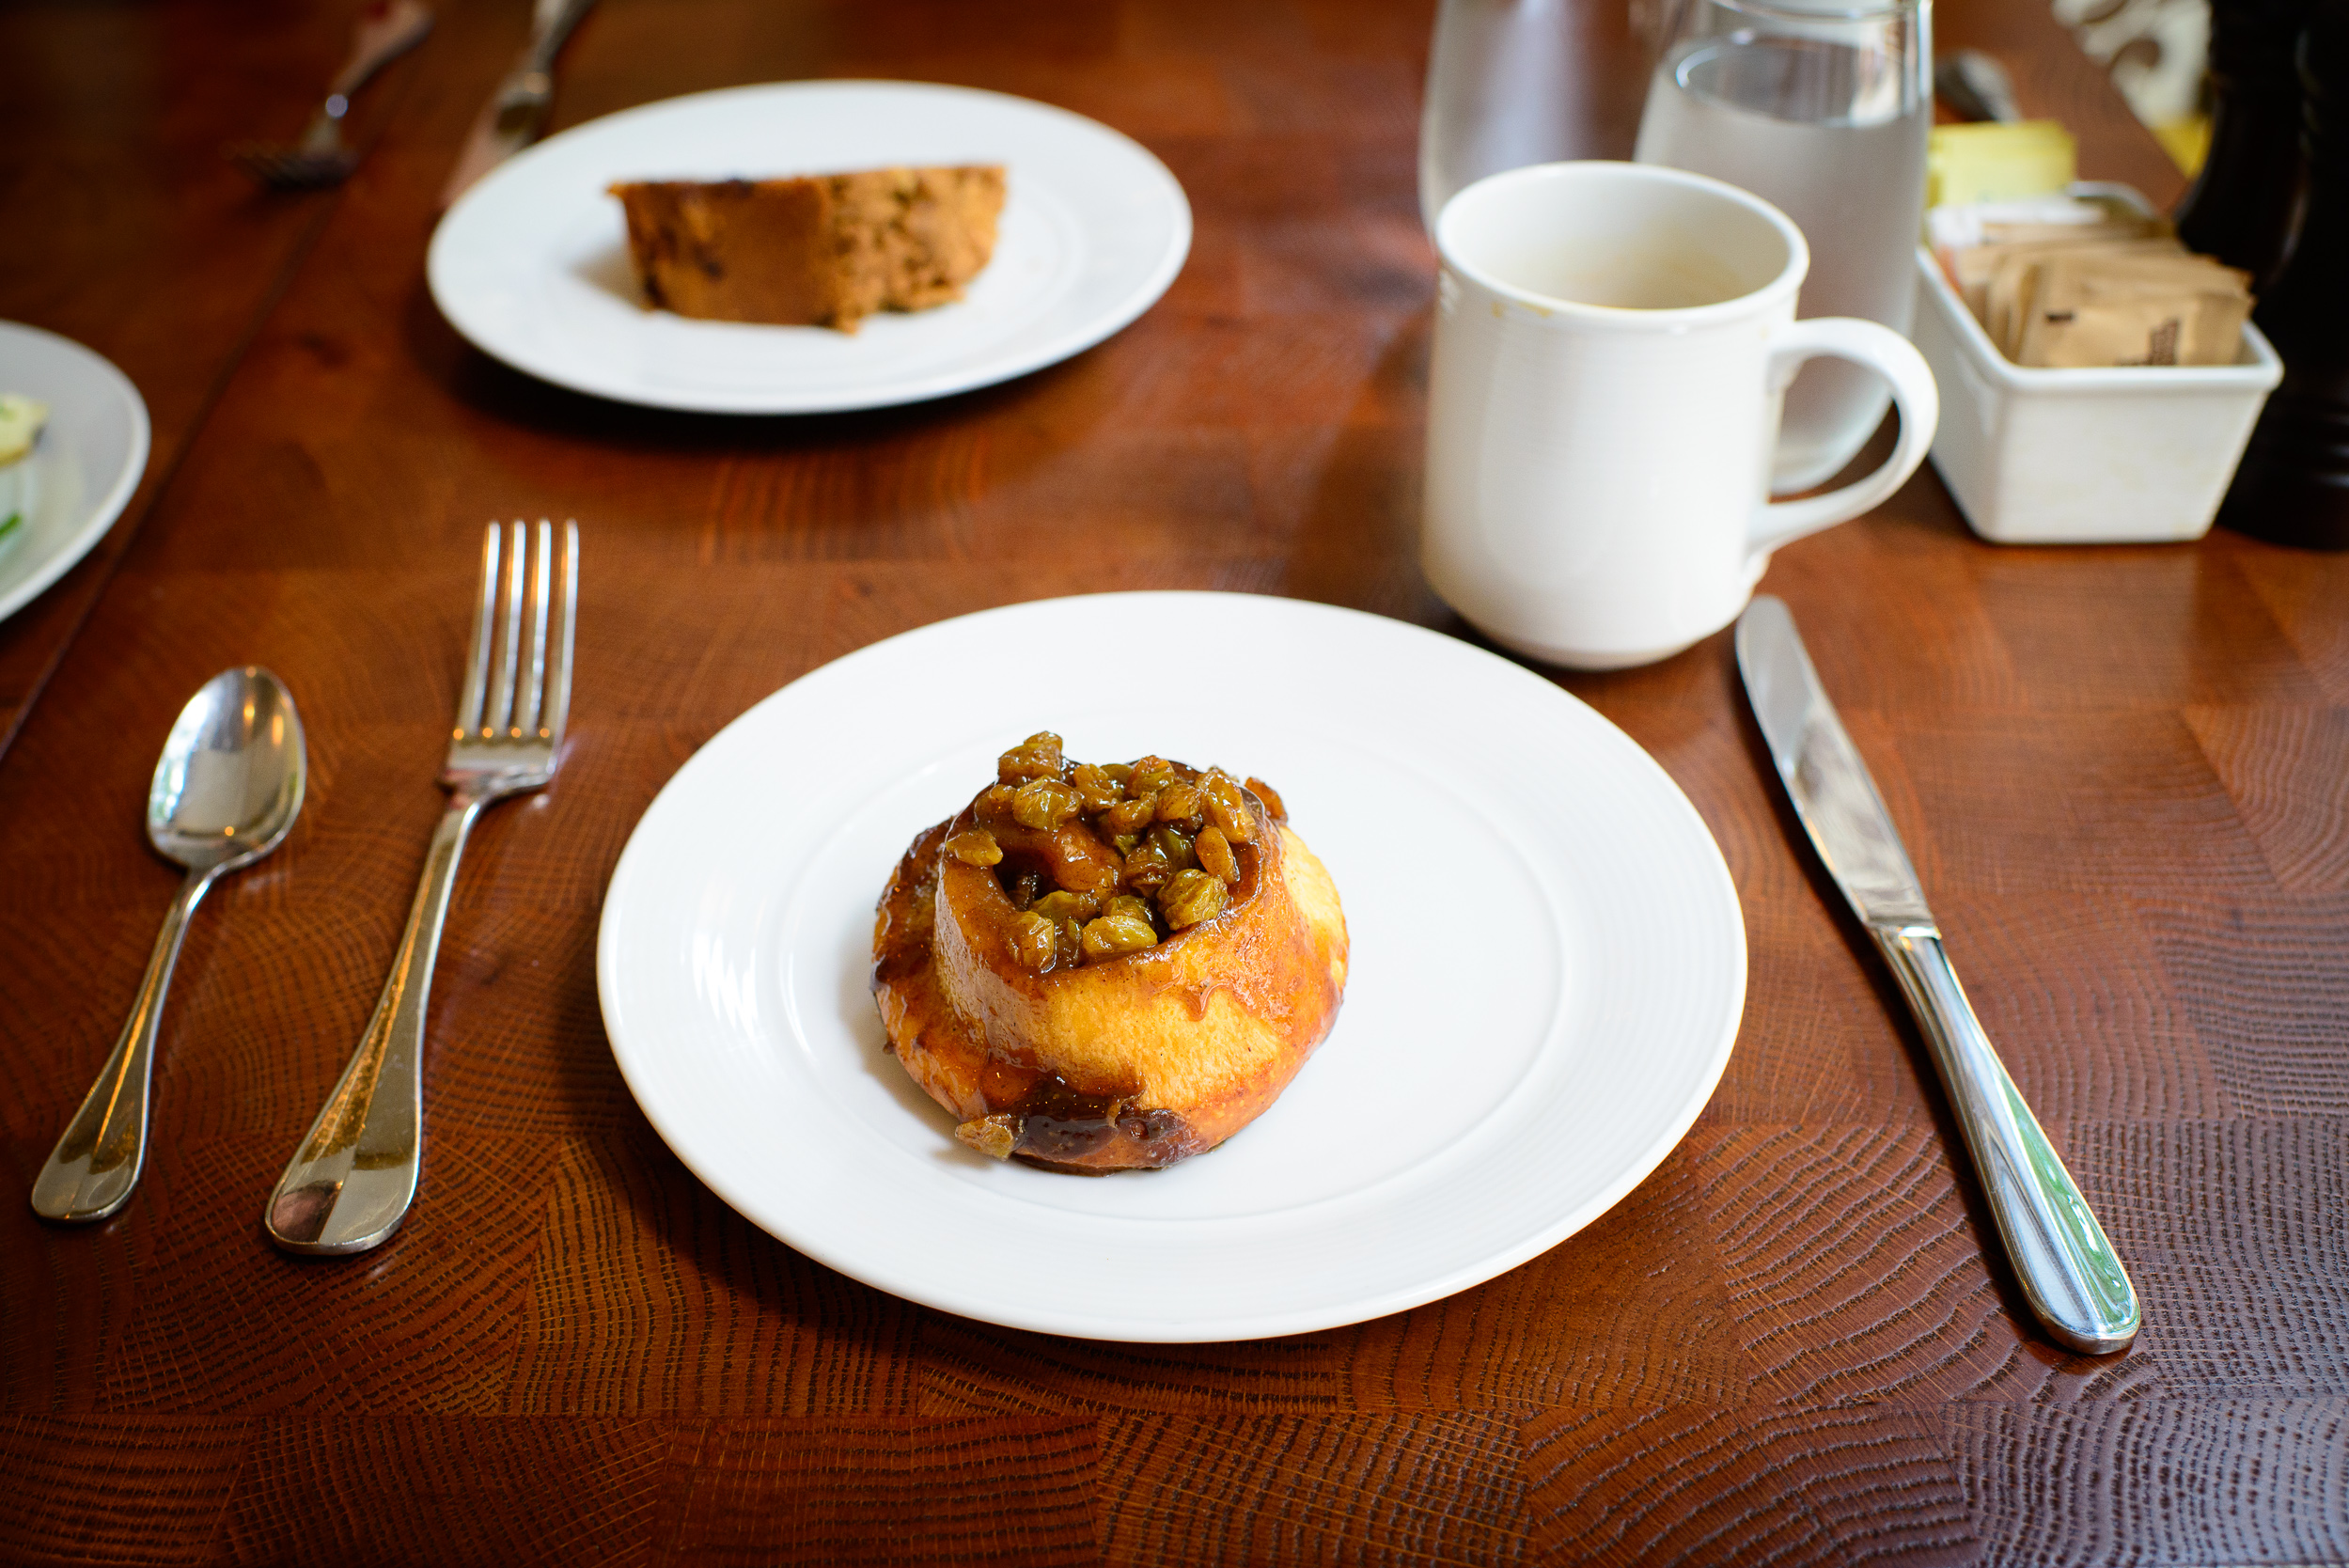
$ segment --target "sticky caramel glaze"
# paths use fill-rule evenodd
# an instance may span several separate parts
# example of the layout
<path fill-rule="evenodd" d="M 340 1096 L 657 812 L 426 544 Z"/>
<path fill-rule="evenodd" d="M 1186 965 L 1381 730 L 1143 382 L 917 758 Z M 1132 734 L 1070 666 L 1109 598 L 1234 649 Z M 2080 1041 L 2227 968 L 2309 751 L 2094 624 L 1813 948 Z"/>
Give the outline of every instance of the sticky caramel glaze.
<path fill-rule="evenodd" d="M 919 836 L 899 864 L 876 915 L 874 988 L 893 1051 L 917 1084 L 963 1121 L 1002 1117 L 1017 1157 L 1049 1168 L 1092 1173 L 1164 1166 L 1213 1148 L 1270 1106 L 1334 1022 L 1346 975 L 1347 941 L 1341 908 L 1326 872 L 1299 838 L 1259 809 L 1268 830 L 1240 859 L 1241 878 L 1226 912 L 1140 952 L 1037 975 L 1010 963 L 1006 936 L 1015 911 L 993 871 L 941 855 L 946 839 L 972 824 L 970 808 Z"/>

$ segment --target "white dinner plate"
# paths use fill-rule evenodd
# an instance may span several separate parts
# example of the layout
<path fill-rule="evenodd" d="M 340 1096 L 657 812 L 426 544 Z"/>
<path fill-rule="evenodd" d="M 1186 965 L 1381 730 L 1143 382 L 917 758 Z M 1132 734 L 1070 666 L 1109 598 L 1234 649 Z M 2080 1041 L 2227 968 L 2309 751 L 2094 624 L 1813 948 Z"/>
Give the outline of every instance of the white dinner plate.
<path fill-rule="evenodd" d="M 631 109 L 576 127 L 521 153 L 476 184 L 439 224 L 427 257 L 430 287 L 445 317 L 478 347 L 519 369 L 561 385 L 627 402 L 714 413 L 783 414 L 869 408 L 931 399 L 1007 380 L 1071 356 L 1119 331 L 1157 300 L 1181 270 L 1192 235 L 1189 205 L 1172 174 L 1139 144 L 1094 120 L 1033 101 L 966 87 L 900 82 L 811 81 L 712 91 Z M 605 189 L 613 180 L 776 177 L 873 167 L 1001 163 L 1008 190 L 994 255 L 962 300 L 921 312 L 875 314 L 853 332 L 690 320 L 645 307 L 628 254 L 621 206 Z"/>
<path fill-rule="evenodd" d="M 28 395 L 49 404 L 50 417 L 33 450 L 16 463 L 0 466 L 0 523 L 14 515 L 22 520 L 0 540 L 0 619 L 4 619 L 45 589 L 86 555 L 118 516 L 137 486 L 148 459 L 150 436 L 147 408 L 133 384 L 110 362 L 70 339 L 39 328 L 0 321 L 0 391 Z"/>
<path fill-rule="evenodd" d="M 603 1016 L 618 1062 L 646 1115 L 687 1166 L 736 1209 L 797 1249 L 867 1283 L 941 1309 L 1002 1325 L 1116 1341 L 1206 1341 L 1311 1331 L 1398 1311 L 1483 1281 L 1559 1243 L 1635 1187 L 1684 1135 L 1724 1070 L 1743 1009 L 1746 956 L 1738 899 L 1714 840 L 1685 797 L 1636 744 L 1540 676 L 1451 637 L 1354 611 L 1249 595 L 1138 592 L 1026 604 L 942 622 L 870 646 L 804 677 L 752 708 L 691 758 L 651 804 L 619 861 L 603 911 L 597 964 Z M 1048 727 L 1078 760 L 1125 760 L 1151 751 L 1269 780 L 1339 888 L 1352 935 L 1351 973 L 1337 1026 L 1273 1108 L 1220 1148 L 1166 1169 L 1088 1179 L 985 1159 L 956 1141 L 953 1123 L 889 1058 L 868 981 L 873 905 L 907 842 L 993 780 L 997 752 Z"/>

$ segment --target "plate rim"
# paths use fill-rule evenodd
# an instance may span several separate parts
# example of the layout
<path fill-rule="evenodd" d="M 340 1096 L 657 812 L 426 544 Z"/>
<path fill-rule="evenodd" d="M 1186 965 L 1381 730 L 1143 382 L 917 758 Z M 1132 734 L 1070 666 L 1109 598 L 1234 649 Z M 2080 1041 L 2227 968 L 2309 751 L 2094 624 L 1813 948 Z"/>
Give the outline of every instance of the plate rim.
<path fill-rule="evenodd" d="M 151 454 L 151 422 L 144 399 L 127 374 L 108 358 L 77 340 L 50 329 L 16 321 L 0 321 L 0 336 L 17 332 L 50 343 L 81 359 L 105 387 L 118 397 L 129 418 L 130 438 L 123 464 L 103 494 L 89 510 L 81 525 L 62 541 L 50 557 L 12 588 L 0 591 L 0 621 L 5 621 L 49 588 L 90 552 L 121 515 L 143 478 Z"/>
<path fill-rule="evenodd" d="M 1741 902 L 1717 839 L 1686 794 L 1647 750 L 1594 709 L 1533 671 L 1475 645 L 1420 626 L 1354 609 L 1277 596 L 1200 590 L 1139 590 L 1123 593 L 1075 595 L 995 606 L 908 629 L 817 666 L 745 708 L 676 769 L 644 810 L 614 867 L 599 918 L 596 961 L 599 1006 L 608 1043 L 631 1094 L 664 1143 L 694 1176 L 744 1218 L 785 1247 L 874 1288 L 932 1309 L 1022 1330 L 1126 1343 L 1229 1342 L 1331 1329 L 1422 1306 L 1497 1277 L 1554 1247 L 1606 1213 L 1650 1176 L 1682 1142 L 1716 1090 L 1742 1027 L 1751 960 Z M 1493 660 L 1496 666 L 1572 704 L 1613 733 L 1664 788 L 1663 796 L 1712 852 L 1705 864 L 1731 940 L 1729 1006 L 1686 1097 L 1655 1137 L 1585 1201 L 1539 1226 L 1515 1244 L 1458 1266 L 1343 1303 L 1254 1312 L 1232 1312 L 1195 1323 L 1134 1325 L 1085 1313 L 1043 1311 L 959 1298 L 950 1302 L 916 1273 L 782 1233 L 751 1211 L 775 1207 L 753 1193 L 739 1201 L 730 1182 L 714 1176 L 692 1149 L 693 1137 L 679 1137 L 643 1088 L 623 1040 L 614 999 L 620 964 L 619 932 L 628 882 L 650 849 L 643 829 L 681 777 L 727 734 L 810 677 L 943 627 L 1085 601 L 1196 598 L 1262 601 L 1284 608 L 1376 621 L 1384 631 L 1428 636 Z"/>
<path fill-rule="evenodd" d="M 477 351 L 535 380 L 617 404 L 743 417 L 768 417 L 854 412 L 928 402 L 1014 380 L 1082 353 L 1132 325 L 1163 297 L 1186 264 L 1195 235 L 1195 219 L 1185 190 L 1163 160 L 1134 137 L 1099 120 L 1055 103 L 984 87 L 912 79 L 823 77 L 715 87 L 629 106 L 569 128 L 521 151 L 478 180 L 435 224 L 425 258 L 428 290 L 444 320 Z M 1070 120 L 1113 140 L 1144 164 L 1161 182 L 1173 224 L 1167 247 L 1116 308 L 1038 346 L 1003 353 L 979 367 L 886 384 L 858 394 L 721 394 L 645 384 L 622 388 L 610 381 L 574 375 L 563 368 L 526 363 L 487 338 L 454 300 L 462 298 L 443 274 L 452 266 L 460 216 L 531 171 L 566 139 L 641 114 L 724 99 L 759 97 L 835 88 L 881 88 L 996 102 Z"/>

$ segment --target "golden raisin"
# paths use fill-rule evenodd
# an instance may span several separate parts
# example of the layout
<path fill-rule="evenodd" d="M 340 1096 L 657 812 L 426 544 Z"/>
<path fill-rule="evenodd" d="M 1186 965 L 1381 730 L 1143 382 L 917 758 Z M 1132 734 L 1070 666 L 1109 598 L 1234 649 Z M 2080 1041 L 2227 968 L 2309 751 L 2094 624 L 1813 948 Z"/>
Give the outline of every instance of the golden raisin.
<path fill-rule="evenodd" d="M 1161 823 L 1151 830 L 1148 836 L 1149 842 L 1164 855 L 1170 869 L 1181 870 L 1196 866 L 1198 862 L 1191 839 L 1172 824 Z"/>
<path fill-rule="evenodd" d="M 1077 812 L 1080 803 L 1076 791 L 1056 778 L 1039 777 L 1020 786 L 1012 799 L 1012 816 L 1021 825 L 1039 831 L 1054 831 Z"/>
<path fill-rule="evenodd" d="M 993 835 L 982 828 L 966 831 L 950 837 L 944 845 L 946 852 L 964 863 L 979 867 L 992 867 L 1001 862 L 1004 853 Z"/>
<path fill-rule="evenodd" d="M 1224 833 L 1216 827 L 1211 826 L 1202 830 L 1197 838 L 1194 847 L 1200 865 L 1228 886 L 1236 885 L 1239 875 L 1237 860 Z"/>
<path fill-rule="evenodd" d="M 1123 784 L 1110 777 L 1102 767 L 1094 764 L 1078 764 L 1070 774 L 1069 782 L 1077 792 L 1084 810 L 1089 814 L 1104 812 L 1124 799 Z"/>
<path fill-rule="evenodd" d="M 1113 836 L 1137 833 L 1153 820 L 1156 809 L 1154 799 L 1149 795 L 1116 803 L 1102 814 L 1101 823 Z"/>
<path fill-rule="evenodd" d="M 1159 906 L 1170 927 L 1180 932 L 1223 913 L 1228 903 L 1228 894 L 1223 883 L 1202 870 L 1189 870 L 1179 872 L 1158 892 Z"/>
<path fill-rule="evenodd" d="M 1203 790 L 1209 821 L 1232 843 L 1254 842 L 1256 836 L 1256 823 L 1246 806 L 1239 786 L 1218 768 L 1209 775 Z"/>
<path fill-rule="evenodd" d="M 1032 971 L 1041 972 L 1050 967 L 1057 951 L 1058 933 L 1051 921 L 1032 913 L 1024 913 L 1015 917 L 1010 927 L 1010 949 L 1014 962 Z"/>
<path fill-rule="evenodd" d="M 1024 911 L 1030 907 L 1036 901 L 1041 886 L 1041 879 L 1039 872 L 1031 870 L 1021 873 L 1007 891 L 1015 908 Z"/>
<path fill-rule="evenodd" d="M 1155 821 L 1182 826 L 1186 831 L 1196 831 L 1203 818 L 1204 796 L 1201 791 L 1194 785 L 1176 783 L 1163 789 L 1156 794 Z"/>
<path fill-rule="evenodd" d="M 1062 745 L 1060 736 L 1049 731 L 1041 731 L 1029 737 L 1018 746 L 1003 753 L 998 759 L 998 780 L 1014 785 L 1039 778 L 1058 778 L 1063 769 Z"/>
<path fill-rule="evenodd" d="M 1132 774 L 1128 783 L 1129 797 L 1137 797 L 1153 793 L 1168 785 L 1179 781 L 1179 776 L 1173 764 L 1164 759 L 1153 755 L 1138 759 L 1132 766 Z"/>
<path fill-rule="evenodd" d="M 1123 917 L 1138 920 L 1147 926 L 1152 923 L 1152 909 L 1144 899 L 1128 894 L 1120 894 L 1109 900 L 1103 912 L 1104 917 Z"/>
<path fill-rule="evenodd" d="M 1053 921 L 1056 926 L 1072 919 L 1080 921 L 1088 920 L 1101 912 L 1101 898 L 1091 892 L 1057 890 L 1040 897 L 1030 907 L 1031 912 Z"/>
<path fill-rule="evenodd" d="M 1127 915 L 1105 915 L 1092 920 L 1084 928 L 1082 943 L 1085 956 L 1092 960 L 1119 956 L 1147 949 L 1157 941 L 1156 932 L 1149 921 Z"/>
<path fill-rule="evenodd" d="M 1072 967 L 1083 963 L 1082 928 L 1077 920 L 1071 918 L 1058 922 L 1056 933 L 1056 957 L 1060 965 Z"/>
<path fill-rule="evenodd" d="M 980 796 L 976 807 L 977 816 L 982 823 L 1005 822 L 1011 819 L 1012 806 L 1016 792 L 1014 785 L 999 784 L 987 789 Z"/>
<path fill-rule="evenodd" d="M 1256 794 L 1276 822 L 1287 822 L 1288 813 L 1279 793 L 1261 778 L 1251 777 L 1246 782 L 1247 790 Z"/>
<path fill-rule="evenodd" d="M 1171 877 L 1177 869 L 1155 842 L 1144 842 L 1124 857 L 1121 875 L 1123 884 L 1146 893 L 1154 892 Z"/>

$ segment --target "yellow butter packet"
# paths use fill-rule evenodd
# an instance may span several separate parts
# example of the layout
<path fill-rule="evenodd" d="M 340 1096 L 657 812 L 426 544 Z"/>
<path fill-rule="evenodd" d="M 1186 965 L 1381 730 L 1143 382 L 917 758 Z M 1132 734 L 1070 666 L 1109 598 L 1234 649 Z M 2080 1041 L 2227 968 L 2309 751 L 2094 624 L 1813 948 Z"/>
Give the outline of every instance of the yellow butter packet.
<path fill-rule="evenodd" d="M 1936 126 L 1929 133 L 1927 207 L 2023 199 L 2063 192 L 2076 178 L 2076 139 L 2057 120 L 2036 120 L 2014 123 L 1982 123 Z"/>

